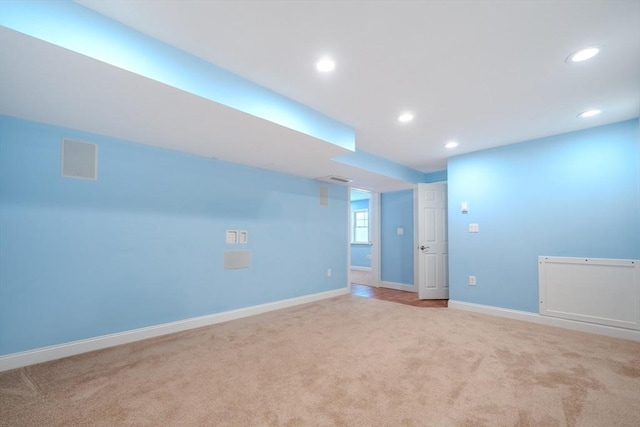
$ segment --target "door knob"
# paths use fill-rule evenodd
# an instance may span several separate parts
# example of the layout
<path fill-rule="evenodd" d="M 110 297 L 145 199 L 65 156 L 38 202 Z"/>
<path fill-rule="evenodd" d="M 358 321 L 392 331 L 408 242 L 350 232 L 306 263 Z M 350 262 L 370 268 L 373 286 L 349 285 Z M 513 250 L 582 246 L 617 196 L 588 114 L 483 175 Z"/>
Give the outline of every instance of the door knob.
<path fill-rule="evenodd" d="M 421 250 L 429 249 L 429 246 L 425 246 L 423 245 L 421 246 L 420 247 Z"/>

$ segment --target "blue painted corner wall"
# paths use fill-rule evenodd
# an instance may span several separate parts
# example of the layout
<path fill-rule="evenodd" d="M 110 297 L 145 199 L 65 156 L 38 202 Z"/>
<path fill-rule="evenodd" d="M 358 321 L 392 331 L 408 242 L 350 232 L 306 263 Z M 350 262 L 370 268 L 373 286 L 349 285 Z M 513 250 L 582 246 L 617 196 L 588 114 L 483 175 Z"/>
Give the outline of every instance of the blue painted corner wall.
<path fill-rule="evenodd" d="M 346 287 L 347 283 L 347 231 L 349 199 L 347 188 L 43 124 L 0 115 L 0 356 L 8 354 Z M 450 299 L 531 312 L 538 312 L 537 257 L 541 255 L 640 259 L 640 152 L 638 119 L 454 157 L 447 166 Z M 381 280 L 385 282 L 413 285 L 413 190 L 380 194 Z M 98 181 L 63 178 L 60 173 L 60 141 L 65 137 L 99 144 Z M 251 252 L 251 268 L 225 271 L 222 264 L 224 250 L 246 249 Z M 248 230 L 250 240 L 244 246 L 224 243 L 226 229 Z M 329 207 L 318 204 L 318 186 L 329 187 Z M 468 223 L 479 223 L 480 233 L 468 233 Z M 476 287 L 467 286 L 467 275 L 477 276 Z M 461 214 L 459 203 L 468 202 L 469 213 Z"/>
<path fill-rule="evenodd" d="M 640 259 L 640 156 L 639 123 L 637 119 L 619 123 L 453 157 L 448 162 L 448 212 L 450 299 L 538 313 L 537 256 L 557 256 Z M 468 223 L 479 223 L 479 233 L 468 233 Z M 466 285 L 469 274 L 477 277 L 477 286 Z M 461 214 L 461 202 L 468 202 L 468 214 Z"/>
<path fill-rule="evenodd" d="M 349 198 L 347 188 L 209 159 L 0 115 L 0 356 L 48 346 L 347 287 L 347 249 L 345 242 Z M 99 144 L 98 181 L 71 179 L 60 176 L 61 140 L 65 137 Z M 224 250 L 250 250 L 250 269 L 226 270 L 222 267 Z M 248 244 L 225 244 L 226 229 L 249 231 Z M 318 198 L 319 186 L 329 187 L 329 206 L 320 206 Z M 331 278 L 326 275 L 327 268 L 334 270 Z"/>
<path fill-rule="evenodd" d="M 383 193 L 380 196 L 381 276 L 382 282 L 414 286 L 414 280 L 414 197 L 413 189 L 393 192 Z M 402 236 L 397 233 L 398 227 L 403 229 Z"/>

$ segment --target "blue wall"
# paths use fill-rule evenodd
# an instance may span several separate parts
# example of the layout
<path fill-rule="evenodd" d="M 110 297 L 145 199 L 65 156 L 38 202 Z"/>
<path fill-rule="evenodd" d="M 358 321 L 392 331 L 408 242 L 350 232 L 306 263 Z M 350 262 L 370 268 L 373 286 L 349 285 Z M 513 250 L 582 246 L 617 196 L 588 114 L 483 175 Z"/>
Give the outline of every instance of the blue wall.
<path fill-rule="evenodd" d="M 352 244 L 350 245 L 351 249 L 351 266 L 364 267 L 371 268 L 371 261 L 370 257 L 371 253 L 371 246 L 367 244 Z M 351 213 L 355 210 L 364 209 L 369 209 L 369 199 L 364 199 L 362 200 L 357 200 L 351 201 Z"/>
<path fill-rule="evenodd" d="M 345 234 L 348 199 L 347 188 L 122 141 L 72 130 L 0 116 L 0 355 L 82 339 L 341 288 L 347 286 Z M 60 149 L 63 136 L 99 144 L 99 169 L 97 182 L 64 178 L 60 174 Z M 223 270 L 223 251 L 244 248 L 251 250 L 251 268 L 239 270 Z M 226 245 L 225 229 L 247 230 L 250 238 L 247 245 Z M 318 205 L 318 185 L 329 187 L 329 207 Z M 327 278 L 326 269 L 332 268 L 334 274 Z"/>
<path fill-rule="evenodd" d="M 371 268 L 371 261 L 370 257 L 371 253 L 371 246 L 368 244 L 351 244 L 351 266 L 362 267 Z"/>
<path fill-rule="evenodd" d="M 381 281 L 390 282 L 414 286 L 414 201 L 413 190 L 400 191 L 380 194 L 381 240 Z M 398 235 L 396 230 L 400 227 L 404 229 L 404 235 Z"/>
<path fill-rule="evenodd" d="M 537 256 L 564 256 L 640 259 L 640 150 L 638 119 L 620 123 L 483 151 L 451 158 L 448 165 L 450 299 L 538 313 Z M 468 223 L 479 223 L 480 233 L 468 233 Z M 477 276 L 477 287 L 466 285 L 469 274 Z M 469 214 L 460 213 L 460 204 L 468 201 Z"/>

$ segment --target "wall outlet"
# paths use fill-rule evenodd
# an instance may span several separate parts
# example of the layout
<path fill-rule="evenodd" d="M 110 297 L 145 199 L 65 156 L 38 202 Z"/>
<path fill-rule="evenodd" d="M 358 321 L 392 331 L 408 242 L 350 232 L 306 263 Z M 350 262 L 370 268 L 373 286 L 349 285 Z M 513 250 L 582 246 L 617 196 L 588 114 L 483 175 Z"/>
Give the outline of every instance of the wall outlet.
<path fill-rule="evenodd" d="M 472 286 L 476 286 L 476 276 L 468 276 L 468 284 Z"/>
<path fill-rule="evenodd" d="M 332 275 L 332 269 L 328 268 L 330 269 L 327 269 L 327 277 L 331 277 Z"/>

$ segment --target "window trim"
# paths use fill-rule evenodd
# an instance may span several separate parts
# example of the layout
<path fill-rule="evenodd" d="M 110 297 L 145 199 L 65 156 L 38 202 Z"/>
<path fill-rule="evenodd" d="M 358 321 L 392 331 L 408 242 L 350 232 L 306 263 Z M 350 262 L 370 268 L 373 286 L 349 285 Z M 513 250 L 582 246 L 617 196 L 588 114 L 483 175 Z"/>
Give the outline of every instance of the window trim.
<path fill-rule="evenodd" d="M 350 238 L 352 244 L 365 244 L 369 245 L 371 241 L 370 218 L 370 214 L 369 209 L 365 208 L 360 209 L 356 209 L 352 210 L 351 217 L 351 240 Z M 366 223 L 366 227 L 357 227 L 356 224 L 356 215 L 363 212 L 367 212 Z M 367 228 L 367 241 L 356 241 L 356 231 L 358 228 L 362 229 L 363 228 Z"/>

